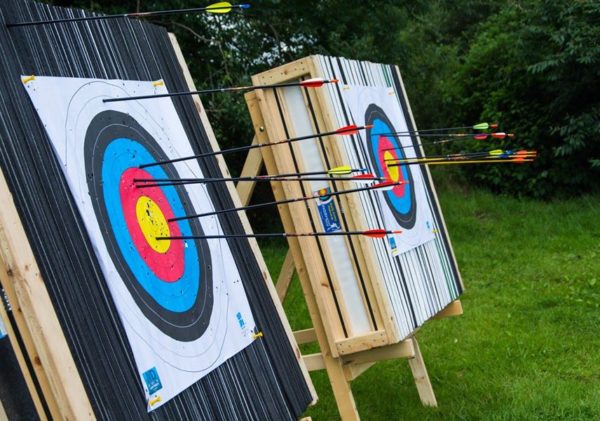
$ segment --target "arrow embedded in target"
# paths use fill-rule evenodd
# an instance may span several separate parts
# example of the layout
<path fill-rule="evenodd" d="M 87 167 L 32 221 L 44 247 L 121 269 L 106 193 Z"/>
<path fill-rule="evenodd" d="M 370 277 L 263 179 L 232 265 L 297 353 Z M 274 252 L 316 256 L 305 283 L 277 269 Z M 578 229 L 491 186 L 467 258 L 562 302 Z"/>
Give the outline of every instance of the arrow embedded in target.
<path fill-rule="evenodd" d="M 327 136 L 348 136 L 356 134 L 361 130 L 365 130 L 370 128 L 373 126 L 363 126 L 349 125 L 332 131 L 324 132 L 296 137 L 267 143 L 255 144 L 206 153 L 162 161 L 158 161 L 146 164 L 140 165 L 139 168 L 145 168 L 165 164 L 180 162 L 195 159 L 205 158 L 218 155 L 241 152 L 259 148 L 269 147 L 277 145 L 286 144 Z"/>
<path fill-rule="evenodd" d="M 342 175 L 348 175 L 359 172 L 362 173 L 368 171 L 367 168 L 353 168 L 348 165 L 343 165 L 338 167 L 332 168 L 326 171 L 315 171 L 296 173 L 292 173 L 272 175 L 264 175 L 250 176 L 212 179 L 214 180 L 211 182 L 222 181 L 249 181 L 266 180 L 270 181 L 274 178 L 287 177 L 303 177 L 317 175 L 328 175 L 334 177 Z M 171 178 L 137 178 L 132 181 L 135 183 L 169 183 L 174 181 L 193 180 L 199 180 L 199 178 L 185 179 L 180 179 L 174 180 Z"/>
<path fill-rule="evenodd" d="M 217 88 L 202 90 L 181 92 L 158 94 L 135 96 L 110 98 L 101 100 L 105 103 L 162 98 L 169 97 L 176 97 L 217 93 L 226 93 L 252 91 L 252 90 L 288 87 L 294 87 L 317 88 L 321 87 L 326 84 L 338 83 L 340 81 L 336 79 L 313 78 L 301 81 L 276 84 L 262 85 L 254 85 L 234 87 Z"/>
<path fill-rule="evenodd" d="M 385 178 L 376 176 L 370 173 L 348 177 L 339 176 L 335 177 L 299 177 L 298 175 L 284 176 L 265 176 L 222 178 L 194 178 L 172 179 L 135 179 L 136 187 L 143 188 L 169 186 L 191 184 L 204 184 L 220 182 L 271 182 L 275 181 L 280 182 L 301 182 L 324 181 L 346 181 L 358 183 L 363 183 L 375 181 L 385 181 Z"/>
<path fill-rule="evenodd" d="M 140 12 L 110 15 L 87 16 L 83 17 L 48 20 L 9 23 L 5 26 L 12 27 L 28 26 L 63 23 L 90 21 L 105 20 L 121 18 L 141 18 L 154 17 L 178 14 L 207 13 L 218 14 L 223 14 L 228 13 L 235 9 L 243 10 L 250 8 L 250 4 L 232 4 L 228 2 L 218 2 L 204 7 L 180 9 L 174 9 L 158 11 Z"/>
<path fill-rule="evenodd" d="M 369 229 L 371 230 L 357 231 L 323 232 L 293 233 L 265 233 L 243 234 L 232 234 L 214 235 L 192 236 L 164 237 L 156 237 L 156 240 L 186 240 L 217 239 L 250 238 L 269 238 L 278 237 L 282 238 L 291 237 L 317 237 L 340 236 L 365 236 L 370 238 L 379 239 L 384 238 L 388 235 L 393 235 L 402 234 L 401 230 Z"/>
<path fill-rule="evenodd" d="M 308 196 L 269 202 L 235 208 L 224 209 L 201 214 L 181 216 L 169 219 L 168 222 L 173 222 L 183 220 L 195 219 L 227 213 L 258 209 L 261 208 L 286 204 L 297 202 L 304 202 L 312 200 L 326 200 L 331 197 L 372 190 L 390 190 L 397 186 L 408 183 L 405 181 L 399 181 L 397 182 L 389 181 L 378 183 L 370 186 L 353 189 L 332 192 L 326 191 L 321 194 L 317 194 L 313 196 Z"/>

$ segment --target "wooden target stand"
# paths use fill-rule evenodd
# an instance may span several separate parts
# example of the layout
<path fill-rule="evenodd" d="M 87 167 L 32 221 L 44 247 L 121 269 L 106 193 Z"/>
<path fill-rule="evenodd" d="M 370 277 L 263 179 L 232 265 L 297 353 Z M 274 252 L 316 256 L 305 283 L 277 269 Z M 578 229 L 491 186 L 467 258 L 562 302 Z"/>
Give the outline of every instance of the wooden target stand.
<path fill-rule="evenodd" d="M 436 407 L 437 401 L 415 334 L 395 344 L 382 346 L 379 338 L 374 335 L 347 339 L 344 343 L 336 342 L 329 333 L 327 307 L 320 296 L 324 283 L 311 278 L 310 269 L 311 262 L 306 260 L 306 255 L 298 238 L 290 237 L 288 241 L 289 247 L 275 287 L 279 298 L 283 303 L 295 272 L 297 272 L 313 326 L 312 328 L 296 331 L 294 335 L 298 344 L 318 343 L 321 352 L 301 356 L 309 371 L 326 370 L 338 408 L 342 420 L 359 420 L 359 416 L 351 388 L 351 382 L 379 361 L 404 358 L 408 361 L 422 405 Z M 271 147 L 253 149 L 249 151 L 240 176 L 259 176 L 264 164 L 269 174 L 277 174 L 276 159 Z M 256 134 L 251 144 L 265 144 L 270 142 L 260 104 L 262 91 L 258 90 L 245 94 L 246 100 Z M 292 233 L 294 226 L 294 213 L 291 206 L 279 205 L 278 209 L 284 228 Z M 432 318 L 438 320 L 448 317 L 461 315 L 463 311 L 460 300 L 455 300 Z M 238 194 L 243 205 L 247 205 L 250 201 L 255 187 L 255 182 L 242 182 L 237 185 Z M 286 199 L 283 182 L 270 182 L 275 200 L 279 201 Z"/>
<path fill-rule="evenodd" d="M 2 169 L 0 169 L 0 200 L 3 204 L 0 214 L 0 282 L 12 307 L 12 320 L 0 301 L 0 315 L 7 329 L 10 340 L 39 418 L 43 421 L 50 419 L 81 420 L 94 420 L 95 415 L 49 294 L 41 274 L 32 249 Z M 317 401 L 317 395 L 282 307 L 262 255 L 255 239 L 250 239 L 249 243 L 263 275 L 265 284 L 274 303 L 309 389 L 313 397 L 312 405 Z M 176 38 L 173 34 L 168 34 L 190 91 L 196 91 L 194 83 Z M 220 150 L 200 99 L 196 96 L 194 100 L 196 109 L 205 128 L 213 151 Z M 241 206 L 234 183 L 226 182 L 227 187 L 235 206 Z M 222 156 L 217 155 L 218 164 L 224 176 L 229 177 L 230 173 Z M 250 224 L 245 214 L 239 213 L 245 233 L 252 233 Z M 7 419 L 0 401 L 0 421 Z"/>

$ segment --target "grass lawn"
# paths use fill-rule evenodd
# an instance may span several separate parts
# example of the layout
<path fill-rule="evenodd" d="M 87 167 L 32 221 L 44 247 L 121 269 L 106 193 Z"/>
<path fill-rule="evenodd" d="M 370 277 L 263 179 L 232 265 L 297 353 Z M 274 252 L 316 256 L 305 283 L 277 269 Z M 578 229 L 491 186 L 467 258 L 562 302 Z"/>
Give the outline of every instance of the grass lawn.
<path fill-rule="evenodd" d="M 589 197 L 557 202 L 544 202 L 494 195 L 484 191 L 466 189 L 443 181 L 438 173 L 439 196 L 466 288 L 462 298 L 465 314 L 459 317 L 430 322 L 417 335 L 438 400 L 439 408 L 426 408 L 421 406 L 407 362 L 403 360 L 378 363 L 352 383 L 360 418 L 367 420 L 428 419 L 600 419 L 600 197 Z M 325 372 L 311 373 L 320 398 L 318 404 L 306 413 L 318 420 L 339 419 Z M 285 302 L 286 312 L 294 329 L 311 327 L 299 284 L 295 281 Z M 283 245 L 268 243 L 262 247 L 272 275 L 276 280 L 285 252 Z"/>

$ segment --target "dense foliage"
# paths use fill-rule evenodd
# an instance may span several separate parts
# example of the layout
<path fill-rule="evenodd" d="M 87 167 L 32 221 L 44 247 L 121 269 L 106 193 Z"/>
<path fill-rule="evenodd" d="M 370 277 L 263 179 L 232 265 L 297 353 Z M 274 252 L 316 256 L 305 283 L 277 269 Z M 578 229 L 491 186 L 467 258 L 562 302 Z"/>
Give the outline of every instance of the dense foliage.
<path fill-rule="evenodd" d="M 462 144 L 461 148 L 523 147 L 539 149 L 541 155 L 536 163 L 526 166 L 482 166 L 468 168 L 467 175 L 473 180 L 499 191 L 543 197 L 578 194 L 598 188 L 597 179 L 600 173 L 600 3 L 596 0 L 459 0 L 451 2 L 418 0 L 367 2 L 355 0 L 285 1 L 255 1 L 248 13 L 223 16 L 172 16 L 156 20 L 177 34 L 198 87 L 234 85 L 248 83 L 250 75 L 308 54 L 321 53 L 398 64 L 403 73 L 418 126 L 424 128 L 469 124 L 481 120 L 498 120 L 502 129 L 518 133 L 517 139 L 503 144 Z M 204 99 L 219 139 L 224 147 L 248 143 L 252 136 L 249 118 L 241 96 L 216 95 Z M 198 3 L 187 0 L 102 0 L 54 0 L 54 4 L 70 5 L 111 13 L 137 10 L 155 10 L 193 6 Z M 243 157 L 227 158 L 234 173 L 241 168 Z"/>

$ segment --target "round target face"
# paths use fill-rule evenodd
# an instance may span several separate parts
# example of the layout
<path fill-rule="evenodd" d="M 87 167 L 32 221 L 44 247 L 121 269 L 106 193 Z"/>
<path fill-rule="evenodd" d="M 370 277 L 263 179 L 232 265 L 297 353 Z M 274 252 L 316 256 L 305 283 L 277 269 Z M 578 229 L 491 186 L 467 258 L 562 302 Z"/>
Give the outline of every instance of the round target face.
<path fill-rule="evenodd" d="M 409 183 L 395 186 L 393 189 L 382 192 L 390 210 L 400 226 L 409 229 L 414 227 L 417 215 L 417 209 L 413 176 L 409 165 L 393 166 L 388 165 L 394 160 L 407 158 L 394 127 L 382 109 L 374 104 L 370 104 L 365 113 L 365 125 L 373 126 L 366 131 L 368 152 L 377 176 L 384 177 L 395 182 L 405 181 Z"/>
<path fill-rule="evenodd" d="M 175 179 L 179 177 L 173 166 L 169 164 L 140 169 L 138 165 L 167 160 L 167 156 L 150 134 L 129 115 L 109 109 L 98 114 L 90 122 L 85 137 L 84 152 L 87 181 L 94 210 L 109 253 L 128 290 L 145 317 L 166 335 L 180 341 L 193 341 L 202 336 L 209 324 L 213 306 L 213 291 L 210 253 L 206 240 L 164 240 L 159 237 L 203 235 L 202 225 L 197 220 L 169 222 L 174 216 L 195 214 L 190 199 L 182 185 L 141 188 L 136 187 L 135 179 Z"/>

